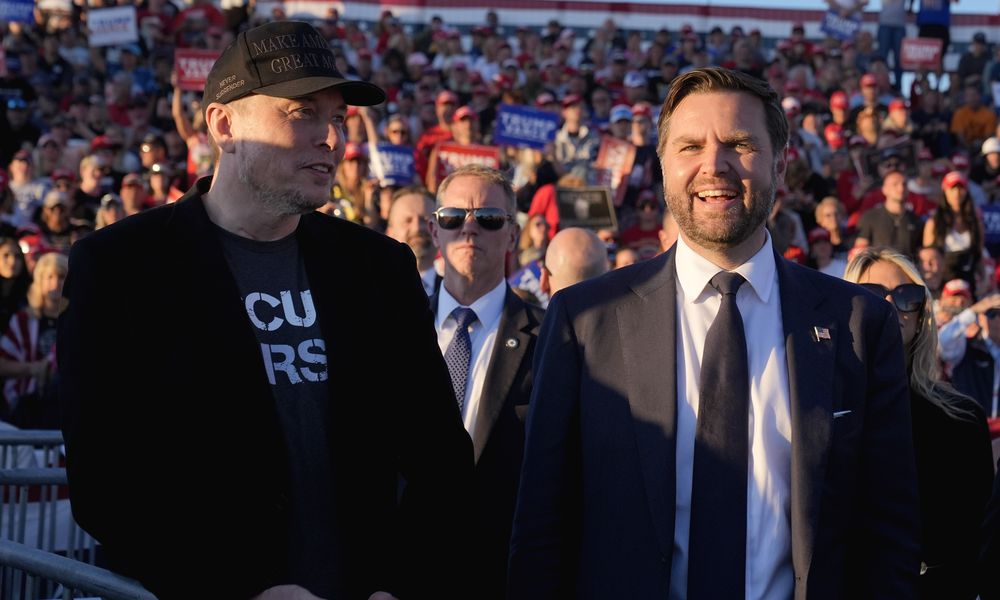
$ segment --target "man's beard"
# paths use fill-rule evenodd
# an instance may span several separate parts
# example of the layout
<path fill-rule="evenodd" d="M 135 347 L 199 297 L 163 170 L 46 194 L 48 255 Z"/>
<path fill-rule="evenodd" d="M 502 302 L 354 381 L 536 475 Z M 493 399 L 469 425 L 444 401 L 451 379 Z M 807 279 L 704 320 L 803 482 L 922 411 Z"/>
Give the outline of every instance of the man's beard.
<path fill-rule="evenodd" d="M 435 250 L 431 236 L 427 232 L 419 231 L 407 237 L 406 242 L 413 252 L 418 262 L 423 260 L 429 255 L 435 252 Z"/>
<path fill-rule="evenodd" d="M 237 175 L 240 182 L 252 190 L 253 195 L 261 202 L 265 211 L 276 216 L 284 216 L 305 214 L 320 208 L 326 204 L 327 199 L 311 199 L 297 189 L 289 189 L 279 190 L 263 179 L 254 167 L 260 163 L 257 159 L 262 152 L 254 148 L 253 144 L 248 144 L 243 147 L 247 154 L 243 159 L 239 161 Z"/>
<path fill-rule="evenodd" d="M 701 201 L 686 189 L 683 194 L 666 194 L 666 202 L 681 231 L 694 243 L 703 248 L 714 251 L 719 251 L 734 247 L 747 240 L 767 219 L 774 204 L 777 181 L 773 176 L 768 187 L 751 193 L 749 209 L 744 201 L 746 190 L 741 193 L 739 202 L 723 214 L 715 215 L 710 222 L 703 216 L 696 219 L 693 213 L 693 203 Z M 705 227 L 709 224 L 717 225 L 713 227 Z"/>

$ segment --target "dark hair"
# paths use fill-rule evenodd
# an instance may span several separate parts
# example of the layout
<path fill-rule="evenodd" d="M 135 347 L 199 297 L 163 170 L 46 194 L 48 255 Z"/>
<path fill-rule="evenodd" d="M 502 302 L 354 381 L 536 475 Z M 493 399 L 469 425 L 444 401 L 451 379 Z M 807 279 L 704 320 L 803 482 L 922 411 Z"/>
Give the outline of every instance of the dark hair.
<path fill-rule="evenodd" d="M 777 93 L 767 82 L 741 72 L 718 67 L 709 67 L 690 71 L 673 80 L 661 110 L 657 127 L 658 135 L 658 152 L 662 156 L 668 135 L 670 117 L 682 100 L 689 95 L 722 91 L 734 91 L 747 93 L 760 99 L 764 108 L 766 124 L 772 146 L 772 152 L 776 155 L 786 147 L 789 137 L 788 124 Z"/>
<path fill-rule="evenodd" d="M 946 196 L 942 195 L 938 203 L 938 208 L 934 215 L 934 245 L 944 248 L 945 239 L 955 223 L 956 216 L 960 216 L 970 231 L 971 247 L 975 252 L 977 248 L 981 252 L 983 242 L 979 225 L 979 218 L 971 194 L 966 190 L 962 198 L 958 214 L 953 211 Z"/>

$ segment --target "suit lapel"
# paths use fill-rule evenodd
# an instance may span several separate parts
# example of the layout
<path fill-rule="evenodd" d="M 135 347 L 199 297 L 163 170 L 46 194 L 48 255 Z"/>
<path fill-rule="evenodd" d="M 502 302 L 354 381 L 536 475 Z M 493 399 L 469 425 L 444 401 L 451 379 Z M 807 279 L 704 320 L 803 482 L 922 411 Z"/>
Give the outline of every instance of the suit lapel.
<path fill-rule="evenodd" d="M 517 373 L 530 345 L 533 329 L 539 325 L 531 318 L 522 301 L 508 286 L 492 355 L 485 379 L 473 435 L 475 458 L 477 464 L 488 439 L 491 431 L 498 418 L 509 395 Z"/>
<path fill-rule="evenodd" d="M 627 375 L 628 399 L 635 428 L 636 439 L 650 512 L 663 556 L 671 557 L 674 535 L 677 390 L 676 367 L 676 303 L 675 252 L 671 250 L 642 264 L 630 286 L 635 295 L 630 300 L 619 304 L 617 311 L 622 355 Z"/>
<path fill-rule="evenodd" d="M 804 273 L 795 273 L 799 268 L 776 256 L 781 302 L 789 385 L 792 428 L 791 485 L 791 523 L 793 564 L 796 575 L 806 574 L 812 559 L 826 467 L 832 423 L 833 383 L 835 368 L 835 351 L 839 336 L 833 318 L 816 309 L 825 298 L 818 277 L 803 277 Z"/>

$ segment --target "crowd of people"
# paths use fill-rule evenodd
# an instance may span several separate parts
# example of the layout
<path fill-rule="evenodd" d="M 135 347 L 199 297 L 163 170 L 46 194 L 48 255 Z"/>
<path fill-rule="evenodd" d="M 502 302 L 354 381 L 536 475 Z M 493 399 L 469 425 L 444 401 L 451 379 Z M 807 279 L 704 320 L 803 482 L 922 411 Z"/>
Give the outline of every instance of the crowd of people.
<path fill-rule="evenodd" d="M 332 235 L 327 226 L 265 219 L 215 199 L 243 192 L 260 198 L 262 215 L 277 209 L 284 171 L 302 166 L 271 145 L 263 124 L 248 125 L 243 91 L 208 77 L 205 94 L 183 90 L 174 62 L 175 49 L 231 50 L 262 24 L 325 39 L 339 96 L 332 100 L 344 158 L 307 164 L 327 190 L 294 199 L 295 205 L 353 222 L 409 246 L 434 317 L 443 364 L 411 365 L 412 372 L 455 395 L 475 460 L 478 494 L 489 499 L 476 533 L 490 565 L 474 571 L 486 598 L 504 594 L 508 540 L 519 535 L 514 517 L 536 345 L 549 299 L 573 283 L 661 257 L 698 226 L 670 200 L 669 171 L 686 161 L 681 148 L 667 147 L 662 113 L 678 78 L 716 66 L 760 80 L 776 92 L 780 113 L 768 114 L 768 133 L 787 128 L 787 154 L 772 183 L 775 201 L 763 220 L 773 252 L 796 264 L 866 286 L 893 303 L 900 318 L 913 410 L 918 472 L 937 448 L 927 441 L 941 422 L 955 440 L 953 461 L 975 456 L 976 466 L 949 476 L 957 500 L 921 489 L 920 524 L 937 526 L 928 561 L 961 545 L 963 554 L 945 558 L 925 597 L 975 597 L 976 544 L 967 536 L 980 524 L 985 500 L 981 422 L 1000 438 L 1000 204 L 1000 99 L 991 96 L 1000 78 L 1000 49 L 976 32 L 954 71 L 922 69 L 903 90 L 899 30 L 904 1 L 885 1 L 877 33 L 863 28 L 851 39 L 809 39 L 798 22 L 784 40 L 765 40 L 760 31 L 668 23 L 652 31 L 625 30 L 610 19 L 587 36 L 554 20 L 540 28 L 501 23 L 493 10 L 479 27 L 456 27 L 439 16 L 410 27 L 387 9 L 373 26 L 344 18 L 333 7 L 306 32 L 277 8 L 269 15 L 232 2 L 150 0 L 137 3 L 138 41 L 120 46 L 89 46 L 85 10 L 35 10 L 35 23 L 7 22 L 3 37 L 7 71 L 0 78 L 0 306 L 1 419 L 21 428 L 59 428 L 57 385 L 66 372 L 76 386 L 107 386 L 97 363 L 79 358 L 92 338 L 117 351 L 149 347 L 146 337 L 197 326 L 237 334 L 237 321 L 215 322 L 211 312 L 176 313 L 154 327 L 105 334 L 103 323 L 185 303 L 178 289 L 160 290 L 165 281 L 129 281 L 143 261 L 128 246 L 147 248 L 149 265 L 183 279 L 178 257 L 209 257 L 191 279 L 218 293 L 214 276 L 229 265 L 255 331 L 265 352 L 267 379 L 238 388 L 246 397 L 283 397 L 282 374 L 293 384 L 326 382 L 327 355 L 373 381 L 381 376 L 360 354 L 410 361 L 428 346 L 403 313 L 378 327 L 386 336 L 405 331 L 410 341 L 385 354 L 359 329 L 357 349 L 331 348 L 326 321 L 360 319 L 360 308 L 345 302 L 310 305 L 324 294 L 314 253 L 323 248 L 345 258 L 363 249 L 396 270 L 399 256 L 373 238 L 335 230 L 358 246 L 323 245 L 299 233 L 303 262 L 291 265 L 288 281 L 261 281 L 257 262 L 277 270 L 287 249 L 266 251 L 241 242 L 240 236 L 277 242 L 297 228 Z M 281 412 L 282 427 L 273 428 L 258 402 L 254 433 L 269 440 L 293 430 L 307 436 L 282 447 L 305 465 L 285 474 L 296 488 L 337 461 L 309 451 L 335 434 L 362 445 L 366 432 L 304 426 L 327 417 L 321 402 L 309 412 Z M 95 417 L 77 405 L 67 442 L 79 457 L 73 476 L 105 460 L 123 467 L 146 468 L 80 432 L 100 418 L 112 425 L 132 413 L 129 369 Z M 348 530 L 351 543 L 363 534 L 319 516 L 318 504 L 333 499 L 361 508 L 371 498 L 343 497 L 322 478 L 312 502 L 277 495 L 279 513 L 292 504 L 291 534 L 276 528 L 263 535 L 291 535 L 305 552 L 343 553 L 337 544 L 307 541 L 309 526 Z M 108 504 L 86 483 L 78 485 L 81 523 L 115 550 L 141 548 L 167 560 L 172 546 L 154 547 L 96 515 L 117 511 L 132 516 L 134 506 Z M 559 119 L 553 138 L 541 147 L 515 147 L 494 141 L 497 117 L 510 104 L 545 111 Z M 613 225 L 593 231 L 563 225 L 559 191 L 609 185 Z M 291 93 L 283 81 L 256 81 L 261 97 L 284 99 L 326 94 L 280 119 L 261 103 L 252 113 L 293 137 L 332 101 L 322 87 Z M 221 247 L 197 244 L 172 254 L 149 243 L 194 244 L 151 210 L 183 199 L 189 205 L 175 222 L 220 236 Z M 366 589 L 429 589 L 413 567 L 405 584 L 364 570 L 353 583 L 315 583 L 326 595 L 349 589 L 364 577 Z M 120 554 L 115 564 L 167 597 L 182 590 L 160 569 Z M 448 418 L 441 418 L 439 444 L 429 449 L 406 437 L 393 449 L 439 457 L 465 451 Z M 938 38 L 949 48 L 948 23 L 932 2 L 922 2 L 916 18 L 922 36 Z M 382 469 L 391 459 L 380 451 L 371 474 L 351 466 L 349 483 L 388 489 Z M 258 557 L 245 591 L 259 592 L 285 574 Z M 485 241 L 475 262 L 454 246 L 469 227 Z M 463 468 L 443 461 L 439 471 L 410 470 L 416 481 L 440 482 Z M 629 149 L 624 171 L 612 172 L 601 156 L 610 147 Z M 189 363 L 187 339 L 148 354 Z M 246 539 L 234 517 L 226 544 L 206 544 L 203 558 Z M 315 564 L 297 555 L 293 580 L 314 583 Z M 142 458 L 173 474 L 175 457 L 162 449 Z M 211 507 L 236 495 L 208 477 L 198 483 L 219 492 Z M 192 526 L 168 519 L 152 529 L 161 537 Z M 225 481 L 246 492 L 254 475 L 239 470 Z M 183 377 L 155 395 L 191 394 Z M 364 525 L 386 517 L 382 505 L 364 507 Z M 403 375 L 378 397 L 407 396 Z M 120 221 L 137 229 L 116 226 L 79 251 L 78 242 Z M 220 362 L 219 372 L 236 373 L 246 353 Z M 253 302 L 284 309 L 268 324 Z M 389 417 L 393 427 L 415 417 L 403 406 Z M 741 190 L 701 190 L 720 203 Z M 128 306 L 133 291 L 158 298 L 141 306 Z M 372 297 L 365 310 L 390 313 L 387 301 Z M 521 584 L 540 575 L 521 557 Z M 968 517 L 962 524 L 932 517 L 950 510 Z M 399 298 L 410 294 L 404 277 L 389 286 Z M 59 326 L 72 341 L 55 358 Z M 63 281 L 75 278 L 76 299 L 63 297 Z M 212 342 L 192 352 L 209 366 Z M 267 497 L 239 514 L 272 510 Z M 423 508 L 441 499 L 416 487 Z M 363 279 L 358 299 L 384 283 Z M 106 286 L 101 304 L 89 297 L 98 281 Z M 180 499 L 151 482 L 142 491 Z M 549 348 L 552 360 L 573 362 L 564 350 Z M 832 3 L 847 15 L 864 3 Z M 258 465 L 280 460 L 255 449 Z M 304 328 L 294 341 L 282 323 Z M 66 397 L 77 403 L 87 395 L 75 388 Z M 540 508 L 554 499 L 534 491 Z M 547 389 L 565 381 L 549 372 Z M 397 168 L 401 148 L 411 166 Z M 368 540 L 361 555 L 378 554 Z M 599 344 L 616 347 L 594 329 Z M 538 470 L 533 485 L 553 473 Z M 831 331 L 816 327 L 816 342 Z M 226 395 L 223 383 L 206 389 Z M 241 151 L 257 162 L 239 163 Z"/>

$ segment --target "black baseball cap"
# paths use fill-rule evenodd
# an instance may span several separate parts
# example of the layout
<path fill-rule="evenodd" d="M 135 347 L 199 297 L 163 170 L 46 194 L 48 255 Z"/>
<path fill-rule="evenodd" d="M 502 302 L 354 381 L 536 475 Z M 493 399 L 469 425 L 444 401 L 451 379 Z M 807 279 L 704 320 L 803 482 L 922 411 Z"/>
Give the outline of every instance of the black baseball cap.
<path fill-rule="evenodd" d="M 308 23 L 296 21 L 279 21 L 268 23 L 238 34 L 237 38 L 224 50 L 213 66 L 206 80 L 204 95 L 204 105 L 216 102 L 224 104 L 254 93 L 285 98 L 301 97 L 326 88 L 335 87 L 342 93 L 345 102 L 350 105 L 365 106 L 380 104 L 386 100 L 385 91 L 372 83 L 346 79 L 336 68 L 328 40 Z"/>

